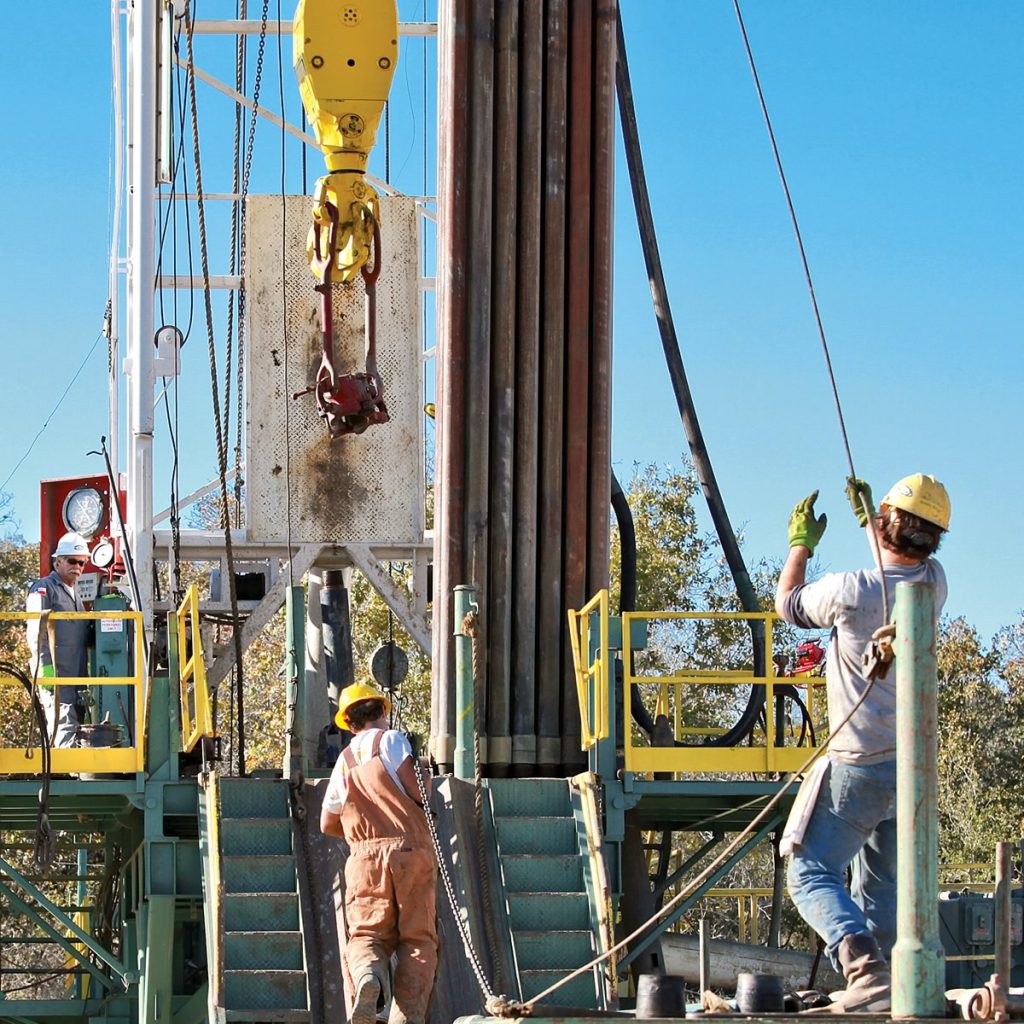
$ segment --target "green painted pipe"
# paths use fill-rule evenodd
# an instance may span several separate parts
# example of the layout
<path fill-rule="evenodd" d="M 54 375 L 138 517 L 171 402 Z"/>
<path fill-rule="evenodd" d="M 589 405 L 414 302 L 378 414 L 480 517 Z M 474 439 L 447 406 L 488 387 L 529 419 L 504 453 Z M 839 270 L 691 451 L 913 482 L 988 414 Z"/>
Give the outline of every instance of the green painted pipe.
<path fill-rule="evenodd" d="M 938 907 L 936 902 L 938 849 L 937 830 L 937 684 L 934 586 L 927 583 L 898 583 L 895 589 L 897 728 L 897 831 L 899 838 L 897 870 L 897 940 L 892 953 L 892 1018 L 945 1017 L 944 954 L 939 937 Z"/>
<path fill-rule="evenodd" d="M 463 623 L 467 614 L 477 609 L 476 590 L 472 585 L 459 585 L 454 588 L 454 615 L 456 706 L 456 743 L 454 761 L 455 778 L 471 780 L 475 777 L 474 754 L 474 738 L 475 722 L 472 638 L 464 632 Z"/>

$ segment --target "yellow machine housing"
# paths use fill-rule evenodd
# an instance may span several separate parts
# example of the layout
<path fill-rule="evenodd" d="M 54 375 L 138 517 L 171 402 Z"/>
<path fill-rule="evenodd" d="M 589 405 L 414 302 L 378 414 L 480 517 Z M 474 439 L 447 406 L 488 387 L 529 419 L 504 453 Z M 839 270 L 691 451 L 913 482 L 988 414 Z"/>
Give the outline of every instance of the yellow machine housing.
<path fill-rule="evenodd" d="M 369 259 L 377 211 L 377 193 L 363 178 L 394 73 L 398 55 L 398 20 L 396 0 L 300 0 L 293 19 L 293 62 L 305 111 L 324 155 L 329 173 L 316 183 L 313 212 L 314 228 L 309 235 L 308 254 L 315 274 L 322 279 L 324 262 L 333 258 L 331 278 L 342 283 L 353 280 Z M 334 218 L 330 207 L 337 211 L 336 243 L 333 254 L 327 250 Z M 321 228 L 317 247 L 316 225 Z"/>

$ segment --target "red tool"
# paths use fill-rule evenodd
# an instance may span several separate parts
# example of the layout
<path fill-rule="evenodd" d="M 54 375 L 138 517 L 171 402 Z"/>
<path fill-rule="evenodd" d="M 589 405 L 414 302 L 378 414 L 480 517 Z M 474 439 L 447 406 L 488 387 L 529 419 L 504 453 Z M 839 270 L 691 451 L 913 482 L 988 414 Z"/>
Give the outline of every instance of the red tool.
<path fill-rule="evenodd" d="M 374 222 L 373 235 L 374 262 L 371 270 L 364 265 L 361 270 L 367 297 L 365 372 L 338 376 L 334 368 L 331 272 L 335 261 L 338 229 L 338 210 L 331 204 L 325 204 L 331 220 L 326 255 L 321 253 L 320 224 L 314 223 L 314 270 L 318 271 L 322 282 L 315 287 L 321 297 L 321 329 L 323 353 L 315 384 L 294 394 L 293 398 L 315 392 L 319 415 L 326 420 L 331 437 L 363 433 L 369 425 L 387 422 L 389 418 L 383 399 L 382 382 L 376 366 L 376 285 L 381 265 L 381 243 L 379 226 Z"/>

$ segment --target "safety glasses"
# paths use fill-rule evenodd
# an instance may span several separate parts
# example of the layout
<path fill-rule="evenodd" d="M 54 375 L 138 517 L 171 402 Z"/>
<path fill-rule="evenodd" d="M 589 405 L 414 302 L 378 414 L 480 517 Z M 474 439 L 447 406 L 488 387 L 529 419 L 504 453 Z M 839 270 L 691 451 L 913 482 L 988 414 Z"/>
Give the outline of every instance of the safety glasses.
<path fill-rule="evenodd" d="M 69 564 L 74 566 L 83 567 L 87 564 L 87 560 L 85 559 L 67 558 L 66 560 Z"/>

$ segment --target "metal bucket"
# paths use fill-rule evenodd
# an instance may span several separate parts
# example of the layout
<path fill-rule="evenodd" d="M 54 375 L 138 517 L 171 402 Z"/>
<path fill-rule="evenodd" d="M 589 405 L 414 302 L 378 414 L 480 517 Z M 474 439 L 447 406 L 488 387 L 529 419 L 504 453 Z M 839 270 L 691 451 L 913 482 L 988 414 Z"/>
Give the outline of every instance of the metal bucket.
<path fill-rule="evenodd" d="M 80 725 L 78 729 L 78 747 L 83 748 L 98 748 L 121 747 L 126 745 L 127 734 L 124 726 L 108 721 Z M 79 778 L 86 781 L 116 778 L 121 777 L 116 773 L 80 773 Z"/>
<path fill-rule="evenodd" d="M 636 1020 L 681 1017 L 685 1016 L 685 990 L 684 979 L 680 976 L 672 976 L 661 974 L 641 974 L 638 979 L 635 1014 Z"/>
<path fill-rule="evenodd" d="M 742 972 L 737 975 L 736 998 L 740 1012 L 748 1014 L 779 1013 L 784 1012 L 784 994 L 782 978 L 771 974 L 748 972 Z"/>

